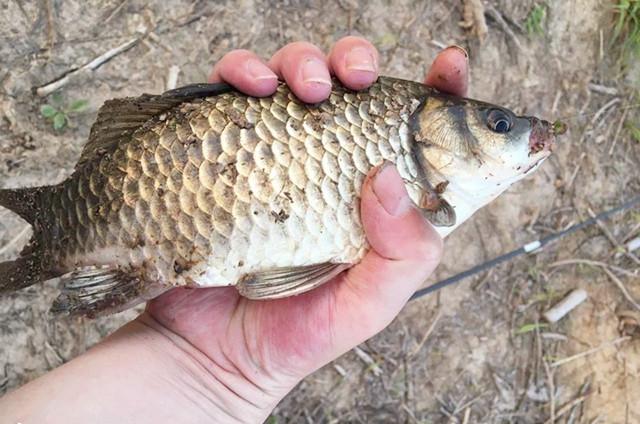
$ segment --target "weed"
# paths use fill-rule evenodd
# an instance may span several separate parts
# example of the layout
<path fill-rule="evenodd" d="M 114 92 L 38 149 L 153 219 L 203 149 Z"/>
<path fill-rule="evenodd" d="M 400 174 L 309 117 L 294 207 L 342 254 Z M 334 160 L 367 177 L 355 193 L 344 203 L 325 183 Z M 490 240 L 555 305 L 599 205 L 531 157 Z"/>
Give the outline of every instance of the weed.
<path fill-rule="evenodd" d="M 528 333 L 536 330 L 537 329 L 541 329 L 549 327 L 549 325 L 544 323 L 529 323 L 531 324 L 526 324 L 517 329 L 515 333 L 516 335 L 520 335 Z"/>
<path fill-rule="evenodd" d="M 623 61 L 627 62 L 634 57 L 640 57 L 640 0 L 618 0 L 614 7 L 617 15 L 613 33 L 613 43 L 620 45 Z"/>
<path fill-rule="evenodd" d="M 68 104 L 63 104 L 61 93 L 54 93 L 51 97 L 50 102 L 41 106 L 40 111 L 42 116 L 46 119 L 51 122 L 53 129 L 57 131 L 61 131 L 70 124 L 69 116 L 83 111 L 89 102 L 83 99 L 74 100 Z"/>
<path fill-rule="evenodd" d="M 640 128 L 636 126 L 633 122 L 627 121 L 625 124 L 625 126 L 632 138 L 634 140 L 638 143 L 640 143 Z"/>
<path fill-rule="evenodd" d="M 527 16 L 524 23 L 525 28 L 529 36 L 542 35 L 544 32 L 544 25 L 546 17 L 547 11 L 547 5 L 543 3 L 537 3 L 531 10 Z"/>

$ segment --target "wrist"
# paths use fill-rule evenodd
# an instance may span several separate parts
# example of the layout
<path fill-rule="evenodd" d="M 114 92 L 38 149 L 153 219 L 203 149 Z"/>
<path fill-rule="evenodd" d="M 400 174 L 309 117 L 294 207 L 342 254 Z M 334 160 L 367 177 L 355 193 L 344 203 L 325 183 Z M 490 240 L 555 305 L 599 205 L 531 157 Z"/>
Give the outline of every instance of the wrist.
<path fill-rule="evenodd" d="M 0 399 L 0 422 L 95 423 L 128 422 L 148 423 L 167 422 L 187 422 L 254 423 L 263 422 L 277 404 L 298 381 L 276 382 L 261 379 L 257 384 L 232 368 L 224 369 L 186 341 L 172 333 L 145 314 L 125 326 L 83 355 Z"/>
<path fill-rule="evenodd" d="M 129 324 L 121 330 L 133 334 L 142 348 L 148 351 L 156 365 L 153 372 L 158 374 L 149 378 L 165 380 L 172 389 L 173 393 L 162 390 L 152 396 L 163 396 L 167 402 L 173 403 L 175 408 L 182 408 L 183 417 L 195 422 L 200 422 L 194 419 L 200 417 L 203 421 L 255 423 L 263 422 L 282 399 L 301 379 L 292 377 L 276 379 L 258 372 L 247 375 L 246 368 L 235 363 L 222 353 L 223 360 L 208 355 L 160 323 L 151 314 L 145 313 L 136 320 Z"/>

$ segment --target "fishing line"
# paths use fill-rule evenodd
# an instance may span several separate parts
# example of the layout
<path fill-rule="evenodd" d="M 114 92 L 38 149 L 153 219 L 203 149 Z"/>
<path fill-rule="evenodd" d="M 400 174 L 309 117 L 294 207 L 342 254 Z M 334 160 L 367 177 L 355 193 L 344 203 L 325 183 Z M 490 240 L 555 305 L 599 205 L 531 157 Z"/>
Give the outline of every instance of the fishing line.
<path fill-rule="evenodd" d="M 610 218 L 613 214 L 630 209 L 640 203 L 640 195 L 624 203 L 601 213 L 591 218 L 573 225 L 564 230 L 549 235 L 540 239 L 533 241 L 507 253 L 447 278 L 415 292 L 409 300 L 414 300 L 453 284 L 457 283 L 466 278 L 484 271 L 491 269 L 499 264 L 521 255 L 531 253 L 538 250 L 553 241 L 564 237 L 578 230 L 594 225 L 598 221 L 602 221 Z"/>

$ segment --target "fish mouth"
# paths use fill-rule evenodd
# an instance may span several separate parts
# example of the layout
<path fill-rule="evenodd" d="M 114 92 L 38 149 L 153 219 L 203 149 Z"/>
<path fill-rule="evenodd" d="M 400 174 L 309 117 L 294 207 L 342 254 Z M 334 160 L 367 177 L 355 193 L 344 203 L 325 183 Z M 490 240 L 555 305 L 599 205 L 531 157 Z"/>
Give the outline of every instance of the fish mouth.
<path fill-rule="evenodd" d="M 556 141 L 556 132 L 555 128 L 550 122 L 532 117 L 528 119 L 530 120 L 532 128 L 529 141 L 529 156 L 545 151 L 551 153 L 555 147 Z"/>

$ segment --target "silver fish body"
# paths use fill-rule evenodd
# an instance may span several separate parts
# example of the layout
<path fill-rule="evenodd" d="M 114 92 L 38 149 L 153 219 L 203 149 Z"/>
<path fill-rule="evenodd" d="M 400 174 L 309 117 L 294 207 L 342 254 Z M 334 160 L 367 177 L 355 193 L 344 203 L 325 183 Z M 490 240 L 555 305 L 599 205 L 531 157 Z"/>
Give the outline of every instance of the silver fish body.
<path fill-rule="evenodd" d="M 206 287 L 236 285 L 244 296 L 261 299 L 299 294 L 324 282 L 361 259 L 369 247 L 360 221 L 359 194 L 366 175 L 385 161 L 395 164 L 413 200 L 444 236 L 525 173 L 523 167 L 535 168 L 548 154 L 553 139 L 547 123 L 529 118 L 519 118 L 502 109 L 479 102 L 447 96 L 418 83 L 382 77 L 368 90 L 353 92 L 336 83 L 328 100 L 315 106 L 301 103 L 283 83 L 271 98 L 251 98 L 222 85 L 196 85 L 155 96 L 110 101 L 102 108 L 74 174 L 61 184 L 47 188 L 0 191 L 0 203 L 17 211 L 35 226 L 34 241 L 20 257 L 29 262 L 31 273 L 5 285 L 8 289 L 25 286 L 49 276 L 62 276 L 64 288 L 54 307 L 55 311 L 91 315 L 122 310 L 176 286 Z M 505 124 L 495 119 L 510 119 L 514 135 L 501 141 L 490 126 Z M 31 203 L 31 208 L 17 207 L 16 202 Z M 507 183 L 494 184 L 495 177 Z"/>

